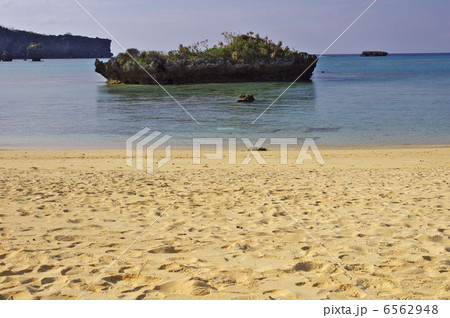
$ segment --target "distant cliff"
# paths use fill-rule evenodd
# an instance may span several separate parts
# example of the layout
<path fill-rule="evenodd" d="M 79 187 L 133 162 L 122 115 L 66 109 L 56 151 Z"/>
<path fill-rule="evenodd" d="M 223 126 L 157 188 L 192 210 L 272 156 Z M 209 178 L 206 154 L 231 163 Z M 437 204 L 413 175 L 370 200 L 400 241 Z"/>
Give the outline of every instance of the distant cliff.
<path fill-rule="evenodd" d="M 110 58 L 112 54 L 110 49 L 111 39 L 92 38 L 81 36 L 74 36 L 70 34 L 60 35 L 44 35 L 26 31 L 12 30 L 0 26 L 0 53 L 4 51 L 8 52 L 9 56 L 14 59 L 20 59 L 27 58 L 27 47 L 32 43 L 40 44 L 42 47 L 42 58 Z"/>
<path fill-rule="evenodd" d="M 105 63 L 98 60 L 95 63 L 96 71 L 105 77 L 110 84 L 156 84 L 155 79 L 161 84 L 184 84 L 207 83 L 280 81 L 292 82 L 300 76 L 299 80 L 309 80 L 312 75 L 317 62 L 317 57 L 308 53 L 298 52 L 287 47 L 283 48 L 281 40 L 277 45 L 266 37 L 262 38 L 257 34 L 250 32 L 246 34 L 235 34 L 224 32 L 225 43 L 221 42 L 211 48 L 207 47 L 207 40 L 186 47 L 180 44 L 178 50 L 171 51 L 166 54 L 154 51 L 140 51 L 136 49 L 130 49 Z"/>

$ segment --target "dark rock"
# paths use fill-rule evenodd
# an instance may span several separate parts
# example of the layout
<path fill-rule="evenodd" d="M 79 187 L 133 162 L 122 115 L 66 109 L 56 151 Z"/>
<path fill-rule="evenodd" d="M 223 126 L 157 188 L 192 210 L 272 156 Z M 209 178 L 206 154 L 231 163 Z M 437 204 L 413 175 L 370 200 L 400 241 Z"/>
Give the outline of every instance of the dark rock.
<path fill-rule="evenodd" d="M 187 63 L 187 61 L 180 61 L 177 63 L 169 63 L 164 60 L 160 60 L 156 63 L 141 66 L 133 61 L 128 62 L 124 64 L 120 64 L 116 58 L 112 58 L 107 62 L 95 61 L 96 71 L 106 78 L 108 83 L 136 84 L 155 85 L 155 78 L 161 85 L 175 84 L 217 83 L 238 82 L 292 82 L 301 74 L 300 81 L 305 81 L 310 79 L 317 63 L 317 56 L 306 53 L 293 53 L 291 57 L 287 58 L 269 57 L 263 60 L 258 60 L 246 62 L 238 62 L 225 60 L 222 58 L 216 59 L 210 58 L 207 62 L 205 59 L 197 60 L 192 64 Z"/>
<path fill-rule="evenodd" d="M 241 94 L 237 96 L 239 97 L 238 98 L 237 102 L 250 103 L 251 103 L 256 100 L 254 99 L 253 95 L 249 94 Z"/>
<path fill-rule="evenodd" d="M 42 45 L 38 43 L 30 43 L 30 44 L 27 48 L 27 54 L 28 58 L 32 59 L 32 61 L 41 61 L 44 51 Z"/>
<path fill-rule="evenodd" d="M 381 51 L 363 51 L 361 55 L 361 56 L 366 57 L 383 56 L 387 56 L 388 54 L 387 52 Z"/>
<path fill-rule="evenodd" d="M 12 56 L 11 55 L 8 51 L 4 50 L 2 51 L 2 55 L 1 59 L 6 62 L 9 62 L 13 60 Z"/>
<path fill-rule="evenodd" d="M 44 35 L 26 31 L 12 30 L 0 26 L 0 51 L 7 50 L 13 59 L 22 59 L 27 58 L 28 54 L 27 48 L 30 43 L 40 43 L 45 50 L 41 58 L 109 58 L 113 55 L 110 50 L 111 40 L 98 38 L 91 38 L 80 36 L 74 36 L 70 34 L 60 35 Z"/>
<path fill-rule="evenodd" d="M 267 148 L 261 147 L 252 147 L 247 149 L 249 151 L 267 151 Z"/>

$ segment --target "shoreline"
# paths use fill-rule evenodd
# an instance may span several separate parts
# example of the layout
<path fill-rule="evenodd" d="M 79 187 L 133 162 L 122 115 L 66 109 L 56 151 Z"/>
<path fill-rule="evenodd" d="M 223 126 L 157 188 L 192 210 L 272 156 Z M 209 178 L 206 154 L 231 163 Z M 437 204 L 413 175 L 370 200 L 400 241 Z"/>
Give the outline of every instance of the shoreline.
<path fill-rule="evenodd" d="M 257 151 L 265 163 L 259 162 L 245 147 L 237 147 L 236 152 L 229 152 L 229 148 L 224 146 L 222 157 L 218 159 L 207 159 L 205 155 L 217 153 L 214 146 L 202 146 L 200 150 L 200 164 L 193 162 L 194 154 L 192 149 L 172 149 L 169 161 L 158 172 L 180 172 L 184 169 L 189 172 L 200 171 L 206 167 L 210 170 L 212 169 L 236 171 L 245 171 L 248 167 L 252 169 L 260 169 L 269 168 L 275 170 L 282 170 L 295 168 L 301 170 L 313 168 L 325 170 L 337 168 L 342 169 L 349 169 L 358 168 L 362 169 L 395 168 L 415 168 L 424 167 L 431 168 L 435 165 L 444 166 L 450 163 L 450 145 L 410 146 L 396 146 L 392 147 L 384 146 L 332 147 L 328 148 L 317 147 L 326 164 L 319 164 L 318 159 L 310 148 L 307 152 L 312 157 L 299 164 L 295 163 L 300 152 L 301 145 L 288 149 L 287 158 L 287 163 L 282 163 L 279 148 L 272 147 L 264 151 Z M 75 150 L 0 150 L 0 161 L 3 167 L 2 171 L 13 168 L 27 168 L 51 170 L 59 169 L 78 170 L 91 170 L 132 171 L 144 173 L 136 169 L 136 153 L 133 149 L 133 166 L 126 166 L 126 152 L 124 147 L 123 149 Z M 166 156 L 165 148 L 161 147 L 154 151 L 155 164 Z M 146 150 L 143 154 L 143 164 L 146 165 Z M 247 156 L 251 158 L 248 164 L 243 162 Z M 230 163 L 234 157 L 234 163 Z"/>
<path fill-rule="evenodd" d="M 393 149 L 418 149 L 422 148 L 426 149 L 431 148 L 450 148 L 450 143 L 448 144 L 412 144 L 404 145 L 406 144 L 382 145 L 372 145 L 368 144 L 356 145 L 316 145 L 321 150 L 348 150 Z M 0 148 L 0 152 L 3 151 L 121 151 L 121 150 L 125 151 L 125 146 L 121 147 L 115 148 L 42 148 Z M 191 150 L 193 146 L 182 146 L 174 144 L 175 145 L 171 145 L 172 150 Z M 278 150 L 277 146 L 273 145 L 269 147 L 265 147 L 269 151 L 276 151 Z M 239 151 L 246 150 L 247 148 L 242 146 L 238 146 L 235 148 Z M 301 144 L 297 144 L 296 146 L 289 146 L 289 149 L 301 148 Z M 201 147 L 207 149 L 213 147 L 206 145 Z M 224 144 L 223 149 L 228 150 L 228 146 Z M 225 141 L 228 138 L 224 138 Z"/>

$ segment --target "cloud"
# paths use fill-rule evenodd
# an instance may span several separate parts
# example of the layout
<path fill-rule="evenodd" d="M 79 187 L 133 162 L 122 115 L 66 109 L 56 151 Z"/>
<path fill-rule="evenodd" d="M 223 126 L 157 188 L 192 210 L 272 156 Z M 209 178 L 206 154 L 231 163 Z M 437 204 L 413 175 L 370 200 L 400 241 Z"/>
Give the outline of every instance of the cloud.
<path fill-rule="evenodd" d="M 6 0 L 8 1 L 2 1 L 4 2 L 0 3 L 0 9 L 7 9 L 9 7 L 14 4 L 14 2 L 10 0 Z"/>

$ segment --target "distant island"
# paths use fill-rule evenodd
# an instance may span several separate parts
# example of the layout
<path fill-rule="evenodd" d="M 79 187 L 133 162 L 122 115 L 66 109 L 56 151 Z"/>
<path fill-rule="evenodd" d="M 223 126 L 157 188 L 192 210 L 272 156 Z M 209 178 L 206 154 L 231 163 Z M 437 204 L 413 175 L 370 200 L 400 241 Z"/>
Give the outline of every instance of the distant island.
<path fill-rule="evenodd" d="M 140 51 L 136 49 L 130 49 L 105 63 L 98 60 L 95 63 L 96 71 L 105 77 L 110 84 L 157 84 L 146 72 L 150 74 L 161 84 L 182 84 L 205 83 L 285 81 L 289 82 L 293 81 L 302 74 L 299 80 L 309 80 L 317 63 L 317 57 L 303 52 L 299 52 L 283 46 L 281 41 L 276 44 L 266 37 L 262 37 L 252 32 L 245 34 L 238 34 L 223 32 L 224 40 L 210 48 L 207 40 L 188 46 L 179 45 L 178 50 L 171 51 L 166 54 L 158 51 Z"/>
<path fill-rule="evenodd" d="M 99 38 L 92 38 L 81 36 L 75 36 L 70 34 L 60 35 L 45 35 L 26 31 L 14 30 L 0 26 L 0 59 L 7 61 L 14 59 L 25 59 L 29 58 L 34 60 L 38 60 L 42 58 L 110 58 L 112 55 L 110 48 L 112 40 Z"/>
<path fill-rule="evenodd" d="M 361 55 L 363 57 L 368 57 L 383 56 L 387 56 L 388 54 L 387 52 L 381 51 L 363 51 Z"/>

